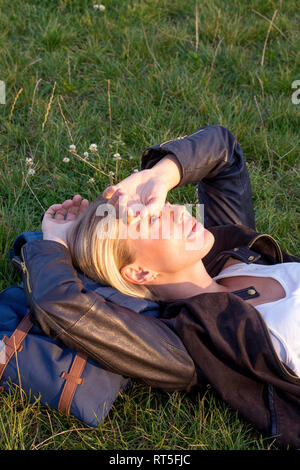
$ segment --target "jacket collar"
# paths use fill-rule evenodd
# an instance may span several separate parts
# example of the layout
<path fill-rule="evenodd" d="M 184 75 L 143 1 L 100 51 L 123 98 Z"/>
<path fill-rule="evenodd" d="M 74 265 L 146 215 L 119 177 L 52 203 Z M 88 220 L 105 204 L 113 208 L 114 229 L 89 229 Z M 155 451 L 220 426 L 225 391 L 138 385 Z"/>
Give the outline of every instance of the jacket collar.
<path fill-rule="evenodd" d="M 214 235 L 215 241 L 213 246 L 210 251 L 203 259 L 203 263 L 209 274 L 212 277 L 216 276 L 221 270 L 227 259 L 231 257 L 238 259 L 248 264 L 258 262 L 261 264 L 271 264 L 283 262 L 282 250 L 276 240 L 271 236 L 267 234 L 257 232 L 253 229 L 242 224 L 230 224 L 226 225 L 210 227 L 208 230 Z"/>

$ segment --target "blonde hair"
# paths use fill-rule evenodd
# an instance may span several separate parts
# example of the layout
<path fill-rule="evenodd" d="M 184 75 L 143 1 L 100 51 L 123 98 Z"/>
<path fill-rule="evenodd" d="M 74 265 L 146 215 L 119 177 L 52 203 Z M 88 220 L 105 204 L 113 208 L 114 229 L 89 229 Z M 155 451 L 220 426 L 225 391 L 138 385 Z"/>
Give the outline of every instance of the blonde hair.
<path fill-rule="evenodd" d="M 121 274 L 121 268 L 135 261 L 135 254 L 130 247 L 127 239 L 119 237 L 121 219 L 115 216 L 115 212 L 107 211 L 107 215 L 97 215 L 102 212 L 101 206 L 105 204 L 106 209 L 109 202 L 100 195 L 79 217 L 68 236 L 68 243 L 73 263 L 77 267 L 90 278 L 103 285 L 108 285 L 127 295 L 142 298 L 147 298 L 151 300 L 157 300 L 148 288 L 143 285 L 137 285 L 123 278 Z"/>

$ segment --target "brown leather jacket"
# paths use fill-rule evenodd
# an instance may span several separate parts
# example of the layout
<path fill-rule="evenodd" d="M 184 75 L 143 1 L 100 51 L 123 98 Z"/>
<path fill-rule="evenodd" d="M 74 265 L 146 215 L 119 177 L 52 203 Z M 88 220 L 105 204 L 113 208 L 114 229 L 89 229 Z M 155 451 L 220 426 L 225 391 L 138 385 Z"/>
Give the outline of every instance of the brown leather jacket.
<path fill-rule="evenodd" d="M 103 299 L 96 292 L 86 290 L 73 266 L 68 249 L 56 242 L 43 240 L 26 243 L 22 248 L 23 276 L 32 318 L 46 334 L 87 355 L 110 371 L 141 380 L 147 384 L 167 391 L 200 389 L 209 382 L 224 400 L 262 431 L 272 435 L 279 434 L 278 444 L 300 446 L 300 380 L 280 362 L 273 347 L 267 327 L 258 311 L 244 300 L 248 296 L 247 289 L 234 293 L 201 294 L 190 299 L 161 303 L 161 319 L 147 317 Z M 300 258 L 283 251 L 273 236 L 256 232 L 251 197 L 251 189 L 246 165 L 238 142 L 231 132 L 220 126 L 208 126 L 200 129 L 190 136 L 152 147 L 143 153 L 142 168 L 149 168 L 166 154 L 175 155 L 181 165 L 182 177 L 180 185 L 191 182 L 198 182 L 198 192 L 201 202 L 205 201 L 205 226 L 215 235 L 215 243 L 203 261 L 210 276 L 217 275 L 229 256 L 250 263 L 274 264 L 284 262 L 300 262 Z"/>

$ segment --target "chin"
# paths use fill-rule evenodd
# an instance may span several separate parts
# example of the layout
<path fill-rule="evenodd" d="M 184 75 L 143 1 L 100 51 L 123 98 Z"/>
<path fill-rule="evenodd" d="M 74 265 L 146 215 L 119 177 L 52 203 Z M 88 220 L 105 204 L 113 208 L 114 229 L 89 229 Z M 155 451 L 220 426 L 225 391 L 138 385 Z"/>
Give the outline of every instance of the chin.
<path fill-rule="evenodd" d="M 214 236 L 209 230 L 205 229 L 207 236 L 207 249 L 206 254 L 210 251 L 213 246 L 215 241 L 215 237 Z"/>
<path fill-rule="evenodd" d="M 215 238 L 213 234 L 202 226 L 201 232 L 200 231 L 199 236 L 201 233 L 201 238 L 200 241 L 197 237 L 197 233 L 191 238 L 189 239 L 187 244 L 185 246 L 187 251 L 193 251 L 193 250 L 200 254 L 202 259 L 209 251 L 210 251 L 215 241 Z"/>

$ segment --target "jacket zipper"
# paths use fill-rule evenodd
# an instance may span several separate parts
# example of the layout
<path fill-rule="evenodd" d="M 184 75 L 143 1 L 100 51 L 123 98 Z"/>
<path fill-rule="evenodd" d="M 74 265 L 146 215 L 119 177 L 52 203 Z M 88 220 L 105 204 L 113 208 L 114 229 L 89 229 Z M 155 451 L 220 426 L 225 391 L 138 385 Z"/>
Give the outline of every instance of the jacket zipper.
<path fill-rule="evenodd" d="M 26 280 L 26 284 L 28 292 L 31 293 L 31 289 L 29 281 L 29 274 L 24 261 L 22 262 L 17 259 L 18 258 L 13 257 L 12 260 L 13 261 L 19 265 L 20 265 L 22 270 L 25 275 Z M 21 251 L 24 260 L 23 252 L 23 248 L 22 246 Z"/>
<path fill-rule="evenodd" d="M 192 134 L 178 137 L 179 138 L 168 140 L 170 141 L 166 141 L 160 144 L 160 148 L 161 147 L 166 144 L 172 142 L 176 141 L 181 140 L 187 137 L 190 137 L 199 133 L 203 131 L 203 129 L 201 129 L 197 131 Z"/>
<path fill-rule="evenodd" d="M 278 243 L 271 235 L 267 234 L 261 234 L 257 236 L 248 244 L 248 248 L 250 249 L 257 240 L 262 237 L 267 237 L 272 240 L 275 245 L 277 253 L 279 257 L 281 263 L 283 263 L 283 258 L 282 251 Z"/>

